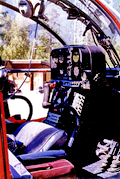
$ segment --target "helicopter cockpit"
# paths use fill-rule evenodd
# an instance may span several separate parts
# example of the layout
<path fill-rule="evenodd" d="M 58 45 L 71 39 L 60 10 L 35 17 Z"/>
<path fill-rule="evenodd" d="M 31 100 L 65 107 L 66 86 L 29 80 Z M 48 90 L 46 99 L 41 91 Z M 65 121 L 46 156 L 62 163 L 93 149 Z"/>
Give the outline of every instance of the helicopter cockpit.
<path fill-rule="evenodd" d="M 43 108 L 48 108 L 48 113 L 46 117 L 42 122 L 28 121 L 24 123 L 14 132 L 15 142 L 21 142 L 24 146 L 20 146 L 20 150 L 12 147 L 10 142 L 9 148 L 23 163 L 35 159 L 35 162 L 41 158 L 51 159 L 57 153 L 57 157 L 67 157 L 74 164 L 78 176 L 83 175 L 80 168 L 96 160 L 95 151 L 97 143 L 105 138 L 118 140 L 119 136 L 119 129 L 120 123 L 117 116 L 119 112 L 119 104 L 115 101 L 119 101 L 119 85 L 116 87 L 112 80 L 109 80 L 112 74 L 112 78 L 119 76 L 120 66 L 119 50 L 120 30 L 120 17 L 118 13 L 107 5 L 98 1 L 82 0 L 75 0 L 75 2 L 64 0 L 49 0 L 46 2 L 38 0 L 36 4 L 28 0 L 19 0 L 18 5 L 11 6 L 6 2 L 0 2 L 3 5 L 12 9 L 17 12 L 21 13 L 17 18 L 21 16 L 28 24 L 33 20 L 36 26 L 35 30 L 34 40 L 38 39 L 37 33 L 41 34 L 43 33 L 40 27 L 44 27 L 47 31 L 51 33 L 49 43 L 47 44 L 46 53 L 49 45 L 50 56 L 51 80 L 44 84 L 44 96 L 42 104 Z M 51 14 L 49 12 L 49 8 L 56 7 Z M 59 33 L 52 30 L 54 26 Z M 30 66 L 26 74 L 29 76 Z M 32 52 L 31 61 L 33 56 L 35 48 Z M 54 36 L 59 42 L 59 43 L 52 37 Z M 49 157 L 49 151 L 53 152 Z M 1 66 L 1 72 L 4 72 Z M 46 36 L 46 32 L 42 35 Z M 3 102 L 7 102 L 5 98 Z M 78 159 L 80 163 L 78 167 Z M 117 82 L 120 80 L 117 77 Z M 28 18 L 30 21 L 25 20 Z M 107 83 L 108 80 L 110 84 Z"/>

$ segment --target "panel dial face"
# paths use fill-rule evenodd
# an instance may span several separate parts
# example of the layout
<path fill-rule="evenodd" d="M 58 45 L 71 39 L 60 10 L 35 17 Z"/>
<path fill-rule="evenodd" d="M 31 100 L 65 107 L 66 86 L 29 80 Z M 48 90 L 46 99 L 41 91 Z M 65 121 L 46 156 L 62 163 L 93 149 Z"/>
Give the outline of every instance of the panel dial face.
<path fill-rule="evenodd" d="M 64 56 L 59 56 L 59 62 L 61 65 L 64 61 Z"/>
<path fill-rule="evenodd" d="M 79 60 L 79 53 L 78 52 L 74 52 L 73 56 L 73 60 L 74 62 L 78 62 Z"/>
<path fill-rule="evenodd" d="M 80 69 L 80 62 L 79 58 L 80 60 L 79 51 L 73 51 L 73 59 L 72 57 L 73 61 L 73 78 L 77 79 L 75 78 L 79 77 Z M 77 50 L 77 49 L 76 48 L 76 50 Z"/>
<path fill-rule="evenodd" d="M 79 69 L 76 65 L 74 68 L 74 75 L 76 78 L 79 74 Z"/>

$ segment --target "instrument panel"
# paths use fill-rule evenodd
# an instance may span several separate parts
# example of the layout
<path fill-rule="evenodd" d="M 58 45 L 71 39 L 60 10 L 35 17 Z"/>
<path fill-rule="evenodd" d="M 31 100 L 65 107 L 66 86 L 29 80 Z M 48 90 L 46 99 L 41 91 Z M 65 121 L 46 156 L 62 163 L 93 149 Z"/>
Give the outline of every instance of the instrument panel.
<path fill-rule="evenodd" d="M 78 86 L 81 80 L 82 82 L 84 78 L 86 81 L 88 77 L 94 78 L 95 75 L 99 73 L 103 73 L 105 76 L 105 68 L 106 70 L 105 63 L 105 55 L 101 48 L 96 46 L 78 46 L 72 45 L 74 46 L 66 46 L 62 48 L 55 49 L 51 51 L 50 61 L 51 65 L 51 80 L 56 81 L 61 81 L 63 82 L 63 86 L 67 86 L 71 87 Z M 86 75 L 86 80 L 85 78 Z"/>

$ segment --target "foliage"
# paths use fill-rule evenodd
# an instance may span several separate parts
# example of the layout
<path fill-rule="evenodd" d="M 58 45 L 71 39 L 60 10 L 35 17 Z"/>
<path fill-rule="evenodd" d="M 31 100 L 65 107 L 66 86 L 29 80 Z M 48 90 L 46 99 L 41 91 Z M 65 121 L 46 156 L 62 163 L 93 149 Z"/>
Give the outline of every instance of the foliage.
<path fill-rule="evenodd" d="M 3 45 L 1 45 L 0 48 L 0 56 L 2 56 L 3 49 Z"/>
<path fill-rule="evenodd" d="M 7 12 L 0 12 L 0 37 L 2 41 L 3 39 L 5 34 L 5 30 L 10 21 L 10 19 L 7 15 Z"/>
<path fill-rule="evenodd" d="M 38 37 L 37 45 L 36 47 L 37 51 L 36 49 L 36 54 L 35 58 L 37 59 L 41 59 L 47 61 L 51 60 L 50 59 L 50 53 L 52 49 L 60 46 L 60 44 L 55 38 L 55 37 L 44 29 L 45 30 L 40 30 L 40 35 Z M 57 34 L 60 30 L 60 23 L 59 25 L 58 21 L 59 13 L 58 15 L 57 11 L 54 7 L 54 6 L 49 5 L 49 8 L 47 8 L 52 10 L 46 13 L 46 16 L 50 17 L 49 18 L 48 24 L 51 28 L 54 27 L 54 32 L 55 30 Z"/>
<path fill-rule="evenodd" d="M 37 43 L 36 46 L 36 52 L 35 59 L 39 59 L 47 61 L 51 60 L 50 59 L 50 53 L 52 49 L 57 47 L 61 45 L 56 41 L 54 36 L 44 29 L 44 31 L 41 27 L 40 34 L 38 37 Z M 56 10 L 52 5 L 52 7 L 49 5 L 50 7 L 48 9 L 51 7 L 51 11 L 47 12 L 46 15 L 46 16 L 50 16 L 49 17 L 48 25 L 51 27 L 54 27 L 54 31 L 59 32 L 59 26 L 60 26 L 57 19 L 59 15 Z"/>
<path fill-rule="evenodd" d="M 120 56 L 120 45 L 115 45 L 115 47 L 117 51 L 119 58 Z"/>
<path fill-rule="evenodd" d="M 38 40 L 39 44 L 37 44 L 36 59 L 48 60 L 49 58 L 49 47 L 50 41 L 49 43 L 49 38 L 42 35 L 43 36 L 40 36 L 38 37 L 39 41 Z"/>
<path fill-rule="evenodd" d="M 55 39 L 50 35 L 52 34 L 50 34 L 46 31 L 41 31 L 41 35 L 38 36 L 38 42 L 36 47 L 37 51 L 36 49 L 36 54 L 35 58 L 37 59 L 41 59 L 47 61 L 51 60 L 50 59 L 50 53 L 52 49 L 58 47 L 58 44 L 56 40 L 55 42 Z"/>
<path fill-rule="evenodd" d="M 7 14 L 9 12 L 0 12 L 0 56 L 2 56 L 3 48 L 4 39 L 5 33 L 5 32 L 8 25 L 9 27 L 10 19 Z"/>
<path fill-rule="evenodd" d="M 13 22 L 10 18 L 5 21 L 5 15 L 6 15 L 5 13 L 3 18 L 5 26 L 3 28 L 2 26 L 3 33 L 1 33 L 2 42 L 3 42 L 1 46 L 0 47 L 0 54 L 2 57 L 2 59 L 29 59 L 31 58 L 32 46 L 33 45 L 31 41 L 29 39 L 29 31 L 30 29 L 24 25 L 18 25 L 18 21 L 17 23 L 14 19 Z M 57 47 L 60 46 L 60 42 L 59 44 L 52 35 L 44 29 L 44 32 L 41 28 L 40 30 L 40 34 L 37 39 L 36 48 L 35 53 L 36 51 L 35 57 L 33 54 L 33 58 L 35 59 L 39 59 L 49 61 L 50 59 L 50 52 L 52 49 Z M 50 26 L 55 28 L 58 33 L 59 31 L 59 26 L 60 26 L 57 19 L 58 18 L 58 14 L 55 8 L 52 7 L 52 9 L 49 13 L 49 26 Z M 2 23 L 0 23 L 0 24 L 4 24 Z"/>
<path fill-rule="evenodd" d="M 27 52 L 28 54 L 29 47 L 29 43 L 28 34 L 29 30 L 28 27 L 22 27 L 18 25 L 16 21 L 15 21 L 11 23 L 9 23 L 9 25 L 6 29 L 6 31 L 4 37 L 4 43 L 2 57 L 4 59 L 22 59 L 26 58 Z"/>

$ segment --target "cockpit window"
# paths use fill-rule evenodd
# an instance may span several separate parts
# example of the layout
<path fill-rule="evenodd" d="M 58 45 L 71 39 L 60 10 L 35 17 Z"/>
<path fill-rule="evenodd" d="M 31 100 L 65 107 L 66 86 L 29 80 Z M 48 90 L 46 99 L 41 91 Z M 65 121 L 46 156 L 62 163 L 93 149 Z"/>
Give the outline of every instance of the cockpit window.
<path fill-rule="evenodd" d="M 49 0 L 44 2 L 45 4 L 45 9 L 44 16 L 45 14 L 45 19 L 39 19 L 52 29 L 64 40 L 67 45 L 101 45 L 100 43 L 98 44 L 94 35 L 91 30 L 91 25 L 93 28 L 93 32 L 95 29 L 95 33 L 98 35 L 97 41 L 99 37 L 99 30 L 100 32 L 100 39 L 98 40 L 102 40 L 102 45 L 104 45 L 103 42 L 105 38 L 105 46 L 110 41 L 119 55 L 120 55 L 120 44 L 119 46 L 120 38 L 120 30 L 116 25 L 114 21 L 115 21 L 116 18 L 118 24 L 120 24 L 120 14 L 114 9 L 104 2 L 105 7 L 107 7 L 110 12 L 112 12 L 115 18 L 111 19 L 110 15 L 106 13 L 106 9 L 105 9 L 98 4 L 97 5 L 97 0 L 96 1 L 84 0 L 68 0 L 70 1 L 64 0 L 59 0 L 58 2 L 55 0 Z M 9 13 L 6 13 L 12 17 L 12 19 L 17 18 L 18 23 L 24 22 L 26 22 L 22 24 L 29 25 L 30 23 L 30 27 L 34 30 L 35 22 L 34 22 L 28 18 L 23 17 L 22 15 L 0 5 L 0 11 L 6 11 Z M 6 0 L 5 2 L 10 4 L 16 7 L 18 7 L 18 2 L 17 2 L 13 0 L 12 1 Z M 116 67 L 117 65 L 116 58 L 113 63 L 109 63 L 109 59 L 107 63 L 111 67 Z M 51 44 L 55 42 L 55 41 L 51 35 L 47 35 L 47 33 L 45 33 L 49 38 L 49 43 Z M 43 34 L 43 28 L 39 27 L 38 36 L 40 37 L 41 34 Z M 29 39 L 33 39 L 33 33 L 32 33 L 30 34 L 29 35 Z M 37 1 L 35 0 L 31 2 L 35 3 Z M 60 46 L 61 45 L 57 43 L 59 48 Z M 120 8 L 118 5 L 117 9 Z M 103 2 L 103 0 L 100 1 Z"/>

